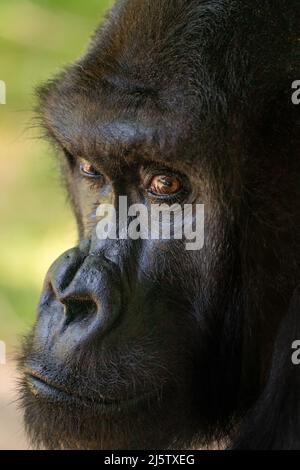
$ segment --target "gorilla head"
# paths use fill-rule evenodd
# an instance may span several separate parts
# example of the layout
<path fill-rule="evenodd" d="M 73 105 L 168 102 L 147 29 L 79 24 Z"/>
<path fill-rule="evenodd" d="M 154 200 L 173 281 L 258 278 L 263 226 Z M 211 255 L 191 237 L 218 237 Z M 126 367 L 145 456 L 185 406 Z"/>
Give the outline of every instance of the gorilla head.
<path fill-rule="evenodd" d="M 52 266 L 47 274 L 34 329 L 25 344 L 20 364 L 23 374 L 22 394 L 26 426 L 35 444 L 53 448 L 114 449 L 194 448 L 219 439 L 235 442 L 237 447 L 276 447 L 283 438 L 282 447 L 295 446 L 296 428 L 287 411 L 294 403 L 297 380 L 289 362 L 290 342 L 298 329 L 289 330 L 294 313 L 289 313 L 290 300 L 299 280 L 300 177 L 298 108 L 291 103 L 291 83 L 299 77 L 299 25 L 293 10 L 297 0 L 118 0 L 104 25 L 97 31 L 85 56 L 39 90 L 43 126 L 60 153 L 62 171 L 78 225 L 79 245 L 62 255 Z M 205 242 L 202 249 L 187 250 L 185 240 L 144 237 L 107 239 L 97 236 L 98 207 L 108 202 L 120 213 L 120 196 L 127 196 L 128 205 L 139 204 L 148 209 L 155 205 L 205 205 Z M 288 375 L 293 392 L 284 402 L 284 373 Z"/>

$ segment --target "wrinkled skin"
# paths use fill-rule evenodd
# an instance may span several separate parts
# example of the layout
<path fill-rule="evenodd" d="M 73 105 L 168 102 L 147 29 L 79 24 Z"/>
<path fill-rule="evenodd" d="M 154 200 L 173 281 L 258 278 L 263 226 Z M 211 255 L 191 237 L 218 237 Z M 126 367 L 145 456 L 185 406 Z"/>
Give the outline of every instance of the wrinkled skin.
<path fill-rule="evenodd" d="M 79 245 L 65 253 L 52 265 L 46 278 L 35 326 L 24 346 L 20 364 L 23 375 L 22 395 L 26 426 L 35 445 L 53 448 L 110 449 L 192 449 L 219 440 L 235 448 L 300 448 L 299 370 L 291 362 L 291 342 L 300 336 L 298 310 L 300 199 L 299 109 L 291 103 L 291 82 L 300 78 L 299 21 L 294 0 L 203 1 L 199 0 L 122 0 L 116 4 L 104 25 L 97 31 L 85 56 L 39 90 L 43 126 L 59 151 L 64 178 L 78 225 Z M 96 234 L 96 209 L 104 200 L 118 205 L 118 196 L 127 195 L 129 204 L 140 203 L 148 207 L 162 199 L 148 190 L 154 176 L 167 174 L 181 182 L 182 192 L 162 197 L 166 204 L 205 204 L 205 244 L 201 250 L 187 251 L 182 240 L 99 240 Z M 80 173 L 80 158 L 89 163 L 94 172 L 93 176 Z"/>

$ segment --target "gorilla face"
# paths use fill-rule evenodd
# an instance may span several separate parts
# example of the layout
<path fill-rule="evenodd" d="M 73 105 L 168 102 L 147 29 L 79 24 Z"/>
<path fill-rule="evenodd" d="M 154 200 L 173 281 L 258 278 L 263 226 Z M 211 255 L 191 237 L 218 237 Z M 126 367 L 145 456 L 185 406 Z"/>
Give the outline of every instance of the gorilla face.
<path fill-rule="evenodd" d="M 290 175 L 300 173 L 295 157 L 295 132 L 285 126 L 287 118 L 293 119 L 294 111 L 283 93 L 292 67 L 287 58 L 291 38 L 282 9 L 271 7 L 267 1 L 187 1 L 130 0 L 118 2 L 104 26 L 96 33 L 91 46 L 84 57 L 42 88 L 39 94 L 44 125 L 50 138 L 59 149 L 62 169 L 78 225 L 79 245 L 63 254 L 51 267 L 46 277 L 35 326 L 25 345 L 20 364 L 23 374 L 23 401 L 27 429 L 35 444 L 53 448 L 114 449 L 192 448 L 213 439 L 228 437 L 242 414 L 254 404 L 265 382 L 279 321 L 284 316 L 299 268 L 295 264 L 299 250 L 290 231 L 291 223 L 298 222 L 298 211 L 294 208 L 287 223 L 283 223 L 286 205 L 300 195 L 298 185 Z M 205 205 L 205 244 L 201 250 L 188 251 L 183 240 L 139 239 L 100 239 L 97 235 L 97 207 L 109 201 L 119 213 L 119 196 L 126 196 L 129 204 L 141 204 L 149 210 L 154 204 Z"/>

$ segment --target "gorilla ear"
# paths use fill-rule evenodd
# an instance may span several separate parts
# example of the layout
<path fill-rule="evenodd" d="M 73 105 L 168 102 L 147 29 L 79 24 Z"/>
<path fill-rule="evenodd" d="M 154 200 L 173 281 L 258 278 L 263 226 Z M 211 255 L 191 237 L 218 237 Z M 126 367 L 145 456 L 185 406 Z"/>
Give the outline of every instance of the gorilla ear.
<path fill-rule="evenodd" d="M 266 449 L 295 450 L 299 449 L 300 421 L 300 362 L 293 359 L 300 356 L 295 353 L 295 345 L 299 350 L 300 340 L 300 285 L 294 291 L 291 299 L 288 313 L 282 320 L 275 343 L 271 369 L 263 393 L 255 406 L 249 413 L 232 447 L 239 450 L 248 450 L 253 449 L 262 450 Z"/>

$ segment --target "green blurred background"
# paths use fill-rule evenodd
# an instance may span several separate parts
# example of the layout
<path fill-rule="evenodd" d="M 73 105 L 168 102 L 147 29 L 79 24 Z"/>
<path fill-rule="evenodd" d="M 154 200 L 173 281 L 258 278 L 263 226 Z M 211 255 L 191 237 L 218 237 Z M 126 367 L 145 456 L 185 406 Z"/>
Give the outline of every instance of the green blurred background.
<path fill-rule="evenodd" d="M 28 330 L 32 324 L 44 276 L 51 262 L 62 252 L 73 245 L 76 239 L 76 231 L 64 191 L 61 187 L 53 150 L 38 138 L 42 131 L 33 126 L 34 90 L 37 85 L 55 74 L 61 67 L 77 58 L 86 48 L 90 35 L 101 20 L 105 11 L 114 2 L 110 0 L 0 0 L 0 80 L 5 81 L 7 89 L 7 105 L 0 105 L 0 188 L 1 194 L 0 207 L 0 340 L 6 341 L 9 349 L 14 347 L 22 333 Z"/>

